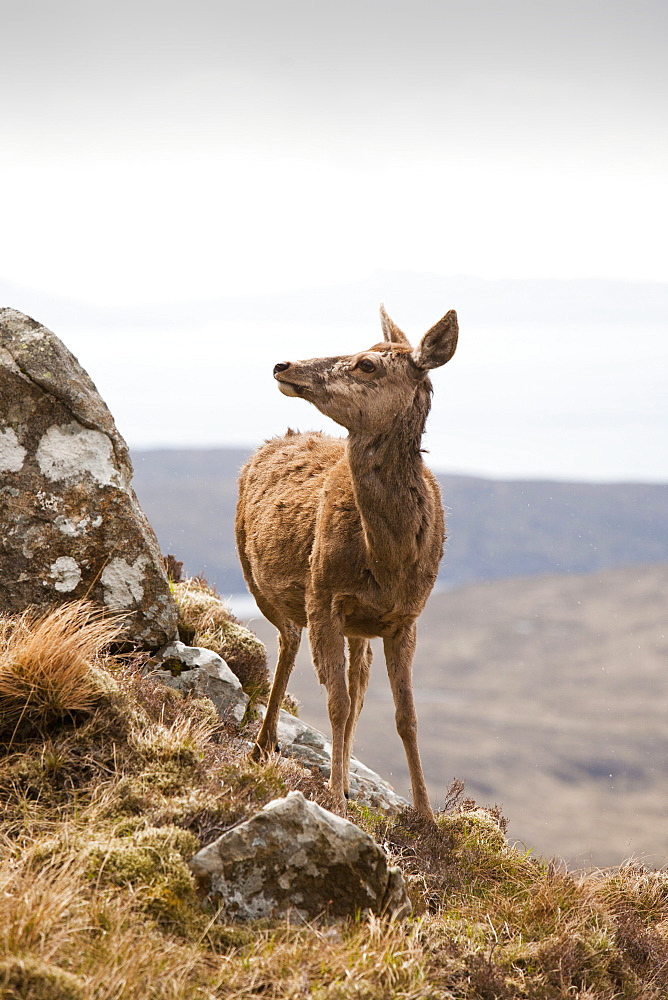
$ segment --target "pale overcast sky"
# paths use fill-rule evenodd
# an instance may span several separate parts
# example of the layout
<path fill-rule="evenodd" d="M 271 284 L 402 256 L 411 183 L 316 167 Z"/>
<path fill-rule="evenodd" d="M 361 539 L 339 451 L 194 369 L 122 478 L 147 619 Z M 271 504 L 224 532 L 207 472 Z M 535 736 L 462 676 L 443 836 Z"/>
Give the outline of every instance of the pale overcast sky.
<path fill-rule="evenodd" d="M 46 2 L 0 2 L 0 188 L 2 192 L 1 299 L 53 327 L 93 375 L 131 446 L 252 443 L 292 424 L 326 426 L 300 402 L 279 398 L 269 374 L 276 359 L 352 351 L 376 341 L 379 297 L 414 338 L 451 306 L 461 311 L 462 347 L 449 368 L 438 374 L 429 445 L 438 468 L 493 474 L 668 481 L 665 399 L 668 121 L 667 5 L 663 2 L 451 2 L 447 0 L 303 2 Z M 526 295 L 539 303 L 542 285 L 523 285 L 522 279 L 576 279 L 562 293 L 582 307 L 564 315 L 553 284 L 542 309 L 521 310 Z M 652 306 L 610 317 L 608 291 L 635 283 L 631 300 Z M 464 286 L 458 276 L 509 280 L 502 295 L 499 283 Z M 480 307 L 487 293 L 500 308 L 494 316 Z M 277 295 L 275 317 L 260 304 Z"/>

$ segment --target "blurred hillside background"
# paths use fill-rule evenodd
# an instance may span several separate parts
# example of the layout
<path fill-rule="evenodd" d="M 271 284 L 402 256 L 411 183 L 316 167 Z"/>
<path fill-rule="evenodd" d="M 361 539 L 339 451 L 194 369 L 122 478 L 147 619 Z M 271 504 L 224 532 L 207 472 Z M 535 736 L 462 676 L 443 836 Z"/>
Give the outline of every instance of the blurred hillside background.
<path fill-rule="evenodd" d="M 659 484 L 595 484 L 537 481 L 498 481 L 471 477 L 439 475 L 448 515 L 448 540 L 437 586 L 420 621 L 414 676 L 420 723 L 420 741 L 430 793 L 438 806 L 453 776 L 465 780 L 469 794 L 483 802 L 501 804 L 510 818 L 510 834 L 543 854 L 560 856 L 577 865 L 608 865 L 636 853 L 662 865 L 668 857 L 668 781 L 664 764 L 668 747 L 668 486 Z M 245 597 L 233 539 L 237 471 L 250 452 L 237 449 L 135 451 L 135 488 L 165 551 L 177 553 L 189 575 L 204 573 L 264 640 L 275 663 L 275 631 Z M 403 749 L 394 728 L 393 709 L 379 642 L 375 644 L 376 661 L 357 736 L 356 753 L 407 796 L 409 784 Z M 329 732 L 324 695 L 316 682 L 305 637 L 289 689 L 300 699 L 303 718 Z"/>

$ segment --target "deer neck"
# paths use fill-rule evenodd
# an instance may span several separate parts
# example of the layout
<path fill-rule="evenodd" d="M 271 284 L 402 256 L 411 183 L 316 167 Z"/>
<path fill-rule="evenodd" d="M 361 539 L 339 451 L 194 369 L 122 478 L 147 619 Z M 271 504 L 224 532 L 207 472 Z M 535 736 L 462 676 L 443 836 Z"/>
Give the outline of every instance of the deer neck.
<path fill-rule="evenodd" d="M 370 570 L 379 583 L 391 581 L 416 564 L 425 538 L 425 520 L 431 507 L 429 491 L 420 449 L 424 421 L 398 420 L 387 434 L 373 435 L 350 431 L 347 443 L 347 453 L 356 503 L 364 531 Z"/>

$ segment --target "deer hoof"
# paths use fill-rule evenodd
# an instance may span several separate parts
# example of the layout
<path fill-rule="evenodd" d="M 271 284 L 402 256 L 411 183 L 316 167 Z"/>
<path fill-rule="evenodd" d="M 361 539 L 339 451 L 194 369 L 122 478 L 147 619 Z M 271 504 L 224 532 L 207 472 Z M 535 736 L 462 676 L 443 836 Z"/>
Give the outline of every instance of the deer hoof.
<path fill-rule="evenodd" d="M 340 797 L 336 795 L 333 796 L 334 800 L 334 804 L 330 808 L 333 813 L 342 817 L 346 818 L 348 814 L 347 799 L 347 795 L 343 794 Z"/>
<path fill-rule="evenodd" d="M 273 751 L 263 748 L 257 741 L 248 755 L 248 759 L 256 763 L 266 761 L 271 755 Z M 274 747 L 273 752 L 280 753 L 281 747 L 279 743 L 277 742 Z"/>
<path fill-rule="evenodd" d="M 258 763 L 263 761 L 267 759 L 268 755 L 267 751 L 265 750 L 256 742 L 248 755 L 248 759 L 253 762 Z"/>

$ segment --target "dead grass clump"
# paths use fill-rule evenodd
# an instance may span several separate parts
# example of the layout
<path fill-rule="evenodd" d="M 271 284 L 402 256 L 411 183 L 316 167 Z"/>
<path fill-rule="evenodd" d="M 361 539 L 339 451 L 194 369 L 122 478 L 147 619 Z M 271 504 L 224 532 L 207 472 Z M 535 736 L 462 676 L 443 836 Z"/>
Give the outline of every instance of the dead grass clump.
<path fill-rule="evenodd" d="M 179 609 L 179 631 L 184 642 L 210 649 L 219 654 L 239 679 L 245 692 L 251 697 L 266 697 L 269 691 L 269 680 L 265 647 L 253 633 L 241 625 L 213 588 L 200 577 L 172 584 L 173 593 Z"/>
<path fill-rule="evenodd" d="M 604 904 L 606 908 L 616 915 L 622 917 L 633 915 L 646 925 L 657 924 L 668 919 L 668 874 L 664 871 L 654 871 L 635 861 L 630 861 L 612 872 L 603 873 L 598 878 L 595 873 L 587 881 L 593 898 Z"/>
<path fill-rule="evenodd" d="M 245 746 L 231 758 L 220 757 L 213 766 L 208 768 L 205 782 L 181 795 L 174 794 L 155 807 L 152 816 L 155 824 L 172 823 L 191 831 L 204 844 L 209 843 L 236 824 L 245 820 L 273 799 L 285 796 L 290 789 L 282 774 L 280 762 L 271 760 L 260 765 L 249 762 L 245 756 Z"/>
<path fill-rule="evenodd" d="M 38 957 L 37 956 L 10 956 L 0 960 L 0 996 L 5 1000 L 84 1000 L 86 995 L 84 984 L 79 978 L 57 966 Z"/>
<path fill-rule="evenodd" d="M 333 926 L 314 924 L 304 929 L 286 925 L 257 930 L 252 941 L 220 966 L 218 974 L 211 984 L 212 994 L 217 997 L 242 997 L 261 996 L 267 1000 L 308 997 L 318 1000 L 438 1000 L 451 1000 L 452 996 L 428 981 L 422 926 L 418 923 L 392 922 L 371 917 Z"/>
<path fill-rule="evenodd" d="M 152 821 L 157 824 L 176 824 L 193 832 L 203 844 L 209 843 L 236 824 L 245 820 L 273 799 L 284 796 L 291 790 L 300 790 L 309 798 L 327 808 L 332 808 L 334 802 L 325 779 L 317 769 L 308 769 L 295 760 L 276 755 L 267 761 L 257 764 L 248 760 L 248 743 L 225 734 L 223 741 L 211 743 L 206 750 L 199 781 L 189 783 L 190 787 L 181 786 L 180 791 L 163 797 L 160 802 L 155 801 L 150 810 Z"/>
<path fill-rule="evenodd" d="M 209 715 L 205 718 L 180 715 L 170 725 L 146 722 L 143 726 L 134 728 L 129 735 L 129 745 L 143 762 L 150 765 L 174 764 L 189 772 L 198 768 L 204 757 L 206 746 L 213 733 L 218 727 L 218 719 Z"/>
<path fill-rule="evenodd" d="M 297 790 L 302 792 L 306 798 L 331 811 L 336 811 L 336 800 L 329 787 L 326 778 L 316 765 L 308 767 L 293 758 L 285 756 L 277 759 L 277 765 L 281 779 L 289 790 Z M 371 811 L 361 805 L 360 813 L 368 817 Z M 349 810 L 349 818 L 353 822 L 357 822 Z M 358 823 L 361 827 L 365 828 L 362 823 Z"/>
<path fill-rule="evenodd" d="M 7 742 L 45 733 L 52 727 L 67 720 L 74 721 L 92 713 L 107 693 L 103 676 L 91 667 L 103 651 L 122 631 L 120 618 L 109 618 L 88 602 L 78 601 L 61 605 L 45 615 L 40 616 L 30 610 L 15 618 L 2 620 L 0 627 L 0 740 Z"/>
<path fill-rule="evenodd" d="M 8 960 L 31 955 L 45 962 L 69 965 L 58 957 L 67 949 L 72 938 L 84 930 L 87 923 L 86 905 L 82 895 L 83 867 L 79 858 L 69 853 L 50 854 L 41 861 L 36 861 L 36 851 L 17 852 L 4 842 L 0 847 L 0 959 L 8 962 L 6 970 L 14 969 L 13 975 L 18 976 L 20 971 Z"/>
<path fill-rule="evenodd" d="M 458 989 L 462 989 L 462 969 L 470 988 L 461 992 L 461 996 L 513 1000 L 524 997 L 534 1000 L 564 1000 L 575 997 L 603 1000 L 664 1000 L 668 992 L 668 944 L 659 924 L 648 926 L 625 905 L 612 911 L 602 902 L 611 891 L 618 900 L 625 898 L 623 876 L 613 876 L 614 887 L 604 885 L 607 878 L 587 876 L 578 878 L 552 864 L 534 863 L 533 869 L 519 869 L 504 883 L 495 878 L 484 887 L 479 881 L 471 893 L 456 892 L 442 905 L 440 933 L 436 921 L 432 925 L 441 941 L 432 950 L 432 959 L 448 987 L 459 997 Z M 633 899 L 634 885 L 627 886 Z"/>

